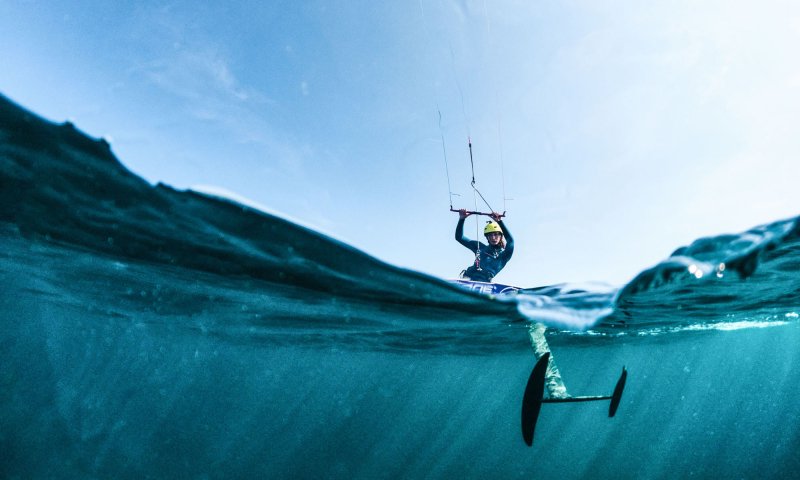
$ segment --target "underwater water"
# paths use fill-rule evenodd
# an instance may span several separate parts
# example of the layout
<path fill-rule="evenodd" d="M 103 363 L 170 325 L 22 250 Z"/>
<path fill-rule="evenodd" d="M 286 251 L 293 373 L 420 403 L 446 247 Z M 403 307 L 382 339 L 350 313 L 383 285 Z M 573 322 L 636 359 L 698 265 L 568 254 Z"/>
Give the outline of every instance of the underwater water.
<path fill-rule="evenodd" d="M 0 98 L 0 340 L 0 478 L 792 478 L 800 467 L 800 369 L 797 352 L 800 345 L 800 225 L 797 218 L 772 222 L 743 233 L 696 240 L 619 289 L 589 285 L 561 285 L 525 289 L 518 294 L 493 298 L 470 293 L 439 279 L 393 267 L 313 231 L 224 199 L 147 183 L 122 167 L 105 142 L 91 139 L 68 124 L 54 125 Z M 520 431 L 521 397 L 535 360 L 527 331 L 533 321 L 548 325 L 547 338 L 570 394 L 609 395 L 624 364 L 630 375 L 616 417 L 607 418 L 607 402 L 543 405 L 532 448 L 523 443 Z"/>

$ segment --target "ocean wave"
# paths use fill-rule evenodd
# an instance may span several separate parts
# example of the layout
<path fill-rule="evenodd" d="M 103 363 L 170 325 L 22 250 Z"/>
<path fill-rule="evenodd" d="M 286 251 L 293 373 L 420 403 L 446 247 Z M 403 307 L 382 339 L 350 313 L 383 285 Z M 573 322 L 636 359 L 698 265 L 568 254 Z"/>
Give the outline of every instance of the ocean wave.
<path fill-rule="evenodd" d="M 669 258 L 640 274 L 620 290 L 615 301 L 615 312 L 603 320 L 603 326 L 620 327 L 655 325 L 686 325 L 713 322 L 722 315 L 746 313 L 754 319 L 767 314 L 792 313 L 800 304 L 800 277 L 797 273 L 800 262 L 800 223 L 797 217 L 759 226 L 739 234 L 729 234 L 699 239 L 688 246 L 677 249 Z"/>
<path fill-rule="evenodd" d="M 347 332 L 346 341 L 356 341 L 360 334 L 400 348 L 467 343 L 479 338 L 486 344 L 508 344 L 519 335 L 514 328 L 527 322 L 541 322 L 558 329 L 577 331 L 646 330 L 717 322 L 721 313 L 778 314 L 797 311 L 800 301 L 800 229 L 797 218 L 770 223 L 741 233 L 699 239 L 653 267 L 645 270 L 620 290 L 604 285 L 567 284 L 525 289 L 504 298 L 492 298 L 463 290 L 441 279 L 389 265 L 346 244 L 272 214 L 212 194 L 178 190 L 162 184 L 153 186 L 126 169 L 113 154 L 107 142 L 87 136 L 69 123 L 51 124 L 0 96 L 0 221 L 6 245 L 19 236 L 32 244 L 51 246 L 38 249 L 41 255 L 55 255 L 55 247 L 87 253 L 89 267 L 69 266 L 90 277 L 92 269 L 104 264 L 95 274 L 116 276 L 119 284 L 138 284 L 120 265 L 151 265 L 155 269 L 183 269 L 175 284 L 186 283 L 188 272 L 216 276 L 208 281 L 218 293 L 166 286 L 154 293 L 150 287 L 136 286 L 116 294 L 131 305 L 127 311 L 149 311 L 165 315 L 201 311 L 200 327 L 231 338 L 257 337 L 261 332 L 276 337 L 279 332 L 294 339 L 300 330 L 336 338 L 336 332 Z M 238 300 L 250 310 L 236 317 L 218 308 L 221 299 L 234 304 Z M 227 319 L 225 325 L 210 319 L 209 311 Z M 225 295 L 223 278 L 236 284 Z M 64 268 L 63 276 L 79 281 Z"/>

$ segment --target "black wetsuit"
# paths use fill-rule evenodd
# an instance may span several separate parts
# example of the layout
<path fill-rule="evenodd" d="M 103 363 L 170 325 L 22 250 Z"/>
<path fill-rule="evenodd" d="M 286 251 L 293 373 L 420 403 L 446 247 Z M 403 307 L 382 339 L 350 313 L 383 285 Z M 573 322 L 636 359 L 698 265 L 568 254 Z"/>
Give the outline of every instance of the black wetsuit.
<path fill-rule="evenodd" d="M 514 242 L 512 237 L 502 221 L 497 221 L 500 227 L 506 240 L 506 244 L 505 248 L 498 246 L 492 246 L 484 244 L 475 240 L 470 240 L 463 235 L 464 220 L 463 218 L 458 221 L 455 233 L 455 239 L 474 253 L 478 250 L 479 252 L 475 264 L 467 268 L 464 272 L 464 276 L 472 280 L 490 282 L 502 269 L 510 259 L 513 253 L 514 247 Z"/>

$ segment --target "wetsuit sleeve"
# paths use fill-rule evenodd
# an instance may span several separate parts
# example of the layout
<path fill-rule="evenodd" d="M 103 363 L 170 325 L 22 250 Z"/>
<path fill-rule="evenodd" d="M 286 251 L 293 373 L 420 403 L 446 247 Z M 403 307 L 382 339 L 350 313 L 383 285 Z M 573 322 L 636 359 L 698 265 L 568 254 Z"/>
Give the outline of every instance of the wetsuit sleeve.
<path fill-rule="evenodd" d="M 497 222 L 499 226 L 500 226 L 506 241 L 506 246 L 502 254 L 504 261 L 507 262 L 511 257 L 513 253 L 514 249 L 514 240 L 512 236 L 502 220 Z"/>
<path fill-rule="evenodd" d="M 455 232 L 455 240 L 464 246 L 474 252 L 478 247 L 477 245 L 478 241 L 470 240 L 466 237 L 465 237 L 463 232 L 464 228 L 465 218 L 460 218 L 457 224 Z"/>

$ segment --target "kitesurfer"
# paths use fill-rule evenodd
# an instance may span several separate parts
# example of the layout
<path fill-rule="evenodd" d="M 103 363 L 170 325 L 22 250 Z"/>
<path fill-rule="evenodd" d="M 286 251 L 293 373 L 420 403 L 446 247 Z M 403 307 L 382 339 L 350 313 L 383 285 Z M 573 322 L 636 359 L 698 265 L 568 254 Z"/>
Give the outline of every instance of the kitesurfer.
<path fill-rule="evenodd" d="M 455 238 L 458 242 L 476 254 L 475 263 L 462 272 L 461 277 L 476 281 L 490 282 L 503 268 L 512 256 L 514 248 L 514 241 L 502 220 L 502 215 L 495 213 L 488 215 L 493 219 L 485 225 L 484 232 L 488 245 L 482 243 L 476 240 L 471 240 L 464 236 L 463 232 L 465 219 L 471 214 L 462 208 L 459 212 L 459 219 L 456 227 Z"/>

